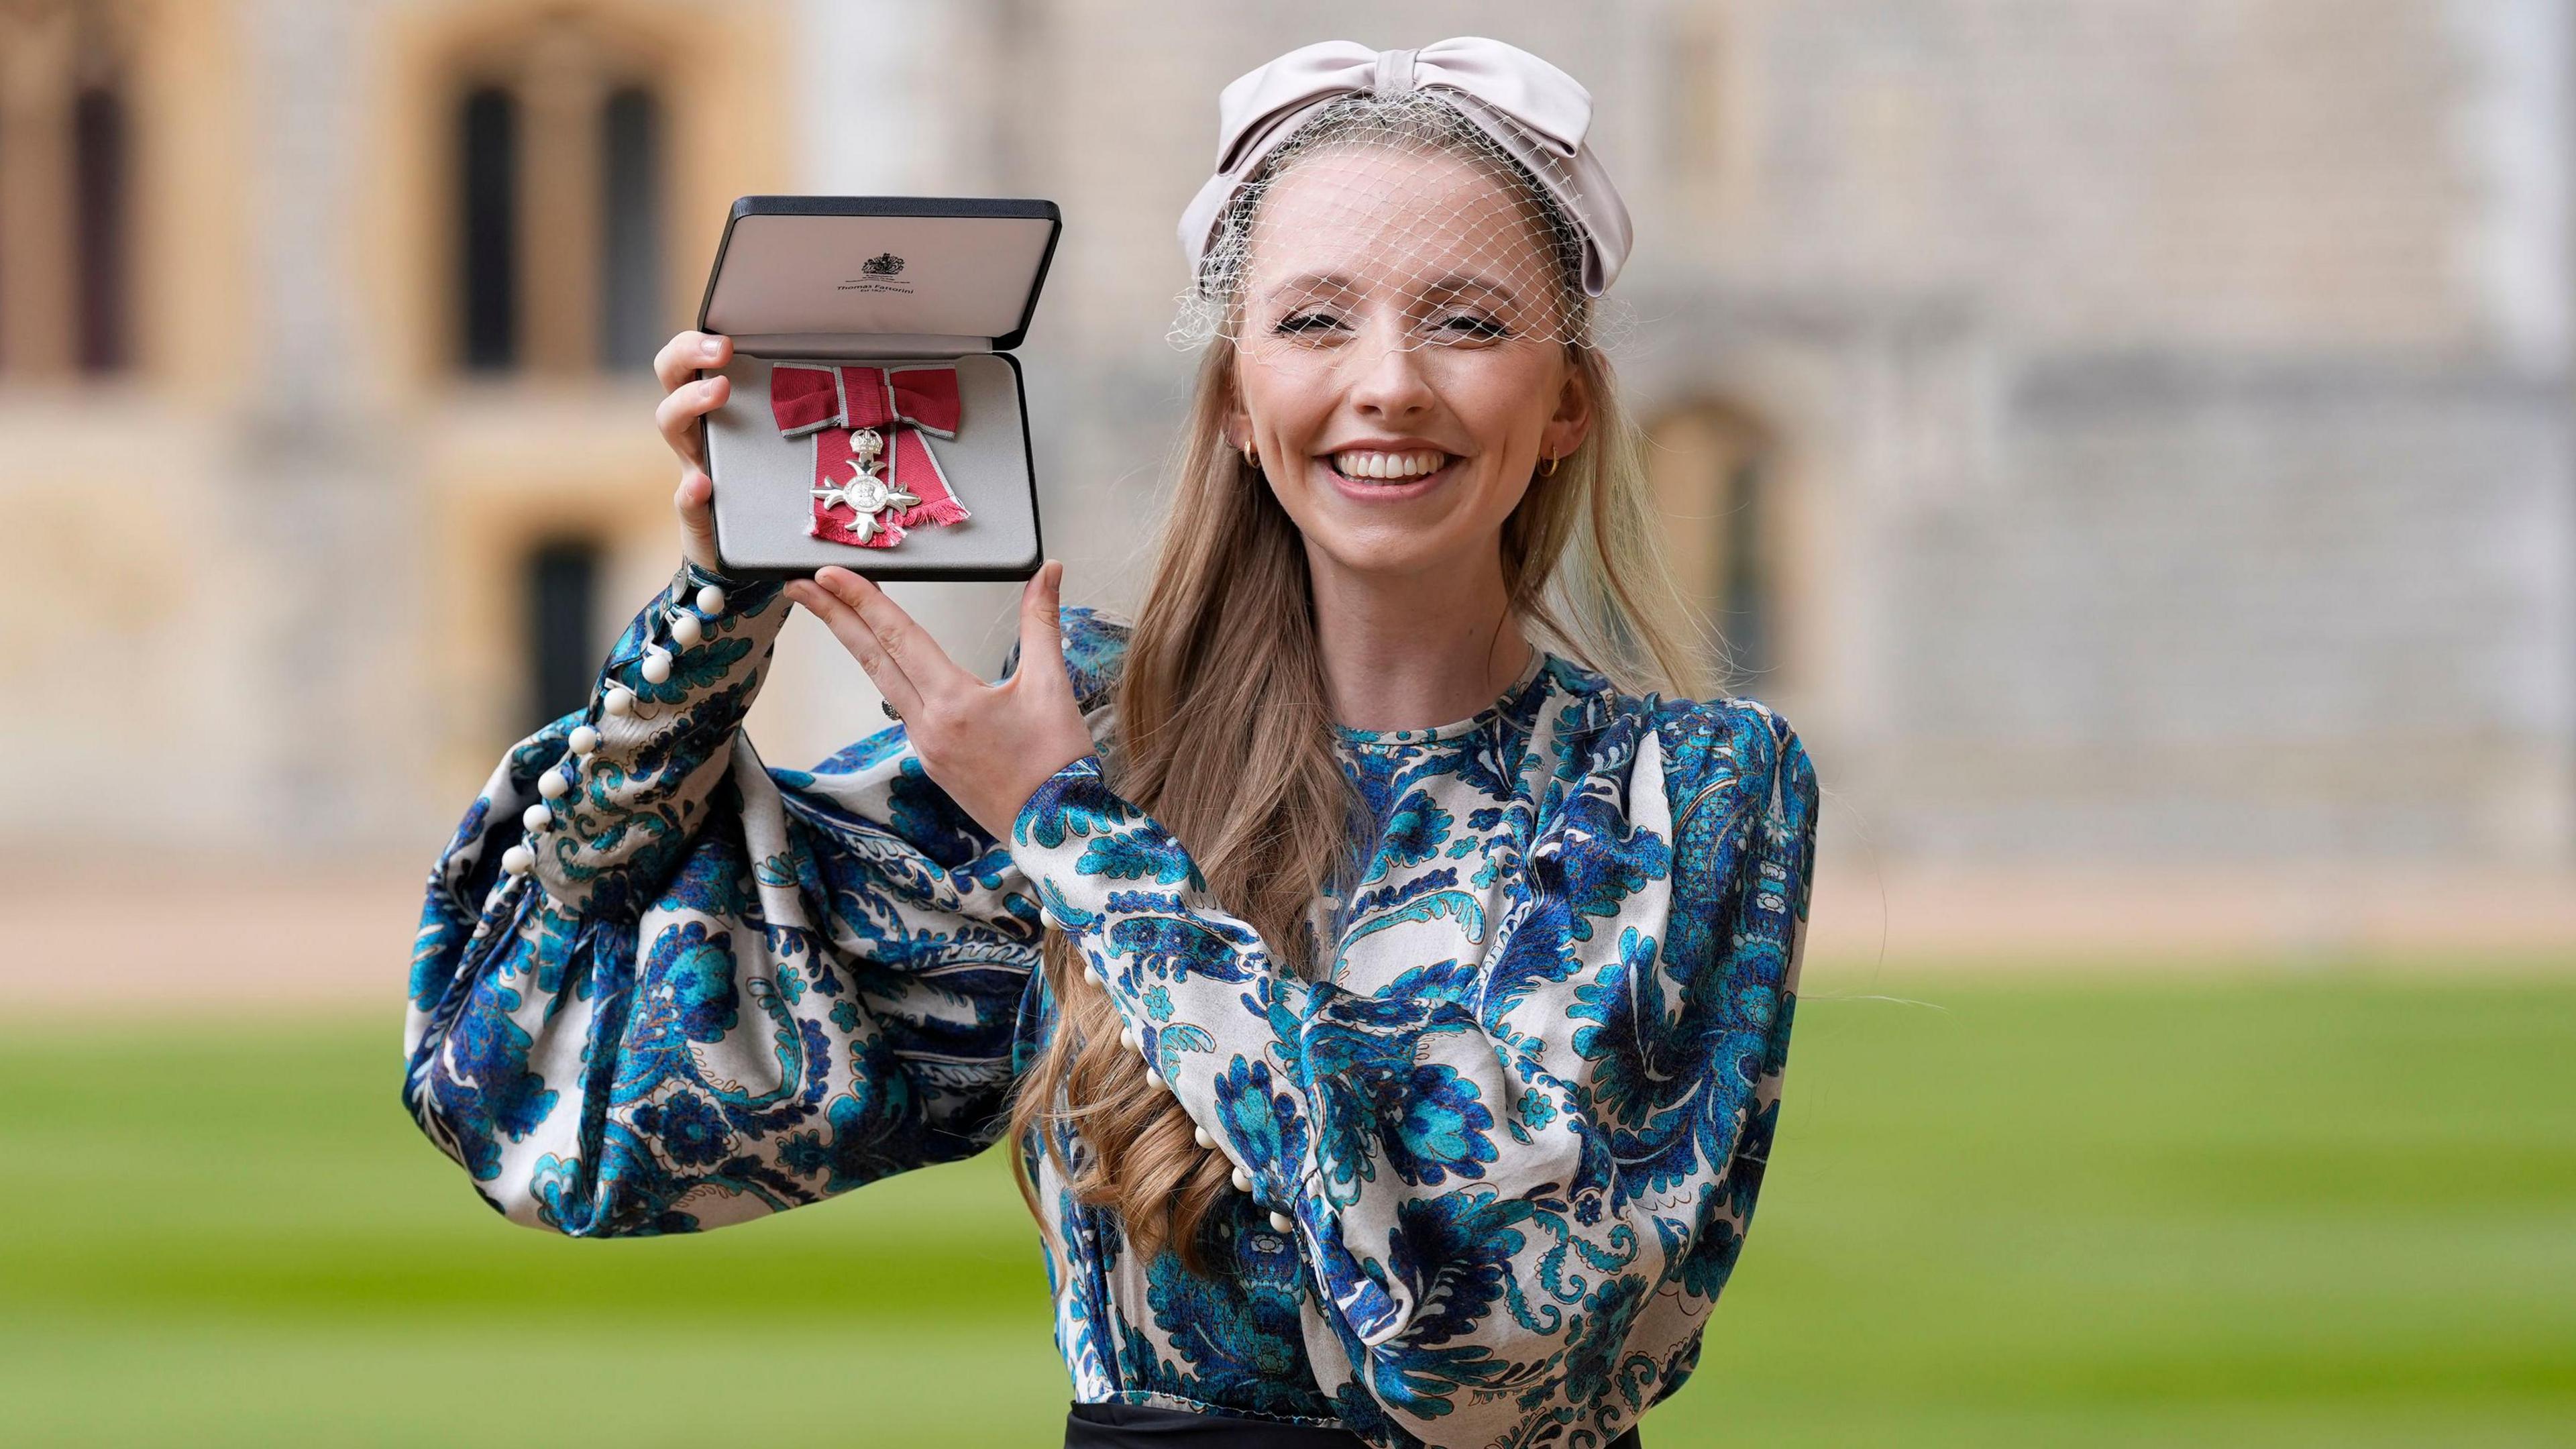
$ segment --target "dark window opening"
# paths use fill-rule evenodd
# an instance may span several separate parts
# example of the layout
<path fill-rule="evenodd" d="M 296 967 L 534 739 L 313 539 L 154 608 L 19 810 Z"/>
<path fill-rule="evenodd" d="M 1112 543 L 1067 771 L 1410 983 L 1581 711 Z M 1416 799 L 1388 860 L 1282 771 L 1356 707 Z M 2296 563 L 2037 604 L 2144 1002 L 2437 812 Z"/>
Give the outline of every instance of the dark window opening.
<path fill-rule="evenodd" d="M 520 312 L 517 275 L 517 219 L 518 115 L 515 100 L 503 89 L 486 87 L 467 94 L 459 111 L 459 249 L 460 360 L 468 370 L 501 370 L 517 365 L 520 344 Z"/>
<path fill-rule="evenodd" d="M 129 363 L 128 226 L 129 131 L 126 107 L 116 91 L 100 88 L 84 90 L 75 101 L 73 119 L 73 159 L 75 251 L 75 361 L 84 372 L 104 372 L 122 368 Z"/>
<path fill-rule="evenodd" d="M 605 103 L 601 129 L 601 156 L 599 361 L 611 370 L 649 366 L 663 334 L 660 276 L 662 250 L 660 181 L 661 119 L 658 104 L 649 90 L 634 86 L 614 92 Z"/>
<path fill-rule="evenodd" d="M 585 707 L 591 696 L 602 661 L 595 631 L 601 549 L 588 540 L 557 540 L 542 545 L 530 555 L 527 572 L 525 633 L 532 729 Z"/>

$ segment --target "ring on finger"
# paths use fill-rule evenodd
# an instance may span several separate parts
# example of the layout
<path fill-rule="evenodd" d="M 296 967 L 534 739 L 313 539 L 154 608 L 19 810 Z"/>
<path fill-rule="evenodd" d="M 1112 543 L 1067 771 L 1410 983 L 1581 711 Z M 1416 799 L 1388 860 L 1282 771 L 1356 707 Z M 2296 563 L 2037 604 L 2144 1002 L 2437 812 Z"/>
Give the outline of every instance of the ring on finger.
<path fill-rule="evenodd" d="M 891 720 L 902 721 L 902 716 L 890 700 L 881 700 L 881 709 L 885 716 Z"/>

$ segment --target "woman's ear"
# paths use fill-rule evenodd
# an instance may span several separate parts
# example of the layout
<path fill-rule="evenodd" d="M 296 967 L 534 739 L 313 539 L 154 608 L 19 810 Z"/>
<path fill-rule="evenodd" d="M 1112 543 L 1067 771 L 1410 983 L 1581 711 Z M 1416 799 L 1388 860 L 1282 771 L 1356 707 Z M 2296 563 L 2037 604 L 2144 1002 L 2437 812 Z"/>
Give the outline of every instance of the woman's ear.
<path fill-rule="evenodd" d="M 1574 451 L 1587 438 L 1594 419 L 1594 398 L 1587 371 L 1570 359 L 1566 376 L 1558 395 L 1556 407 L 1542 431 L 1541 450 L 1542 458 L 1561 458 Z"/>

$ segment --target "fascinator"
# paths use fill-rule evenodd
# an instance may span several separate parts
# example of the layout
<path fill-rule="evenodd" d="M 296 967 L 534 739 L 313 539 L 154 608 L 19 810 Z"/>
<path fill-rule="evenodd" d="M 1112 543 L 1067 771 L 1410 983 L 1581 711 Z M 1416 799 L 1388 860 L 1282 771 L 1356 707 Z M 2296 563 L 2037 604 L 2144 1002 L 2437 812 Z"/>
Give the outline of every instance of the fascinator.
<path fill-rule="evenodd" d="M 1349 41 L 1324 41 L 1289 52 L 1233 81 L 1219 96 L 1219 142 L 1214 173 L 1187 206 L 1180 224 L 1180 240 L 1197 276 L 1202 277 L 1228 211 L 1263 173 L 1264 162 L 1335 102 L 1351 96 L 1436 98 L 1452 108 L 1541 187 L 1579 238 L 1581 285 L 1587 296 L 1599 297 L 1614 279 L 1631 249 L 1631 225 L 1627 209 L 1587 140 L 1592 118 L 1591 94 L 1566 72 L 1518 47 L 1482 37 L 1458 37 L 1416 49 L 1376 51 Z"/>

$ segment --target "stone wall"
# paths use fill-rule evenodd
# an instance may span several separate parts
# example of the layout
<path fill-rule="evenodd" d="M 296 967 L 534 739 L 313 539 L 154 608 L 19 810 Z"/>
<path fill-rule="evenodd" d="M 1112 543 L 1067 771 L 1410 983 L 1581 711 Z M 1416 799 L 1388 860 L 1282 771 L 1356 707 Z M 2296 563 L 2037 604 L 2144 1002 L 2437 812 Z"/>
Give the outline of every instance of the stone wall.
<path fill-rule="evenodd" d="M 1598 147 L 1628 190 L 1639 233 L 1616 358 L 1646 418 L 1716 400 L 1758 418 L 1777 441 L 1780 667 L 1743 687 L 1789 713 L 1825 767 L 1837 829 L 1903 857 L 2227 863 L 2316 857 L 2558 861 L 2576 857 L 2576 441 L 2569 437 L 2569 26 L 2553 0 L 1714 0 L 1378 4 L 1199 4 L 788 0 L 709 11 L 661 0 L 616 0 L 599 11 L 684 46 L 671 265 L 674 318 L 687 315 L 726 199 L 772 189 L 1039 194 L 1061 201 L 1068 227 L 1026 355 L 1050 539 L 1080 601 L 1131 604 L 1192 362 L 1164 339 L 1183 274 L 1172 223 L 1208 167 L 1219 86 L 1288 46 L 1337 34 L 1384 47 L 1488 33 L 1555 58 L 1596 93 Z M 433 847 L 508 737 L 513 551 L 567 518 L 593 518 L 617 551 L 604 625 L 620 624 L 670 564 L 667 487 L 644 378 L 458 386 L 425 360 L 442 195 L 428 95 L 441 45 L 516 12 L 489 0 L 229 0 L 176 10 L 153 75 L 186 86 L 153 114 L 146 249 L 160 264 L 143 367 L 102 391 L 0 383 L 0 481 L 19 567 L 70 620 L 3 645 L 1 850 L 138 843 L 283 852 Z M 820 629 L 795 623 L 753 731 L 774 763 L 802 764 L 874 725 L 873 692 Z M 949 586 L 905 593 L 962 656 L 990 668 L 1008 643 L 1009 586 Z M 126 527 L 138 424 L 165 530 Z"/>

